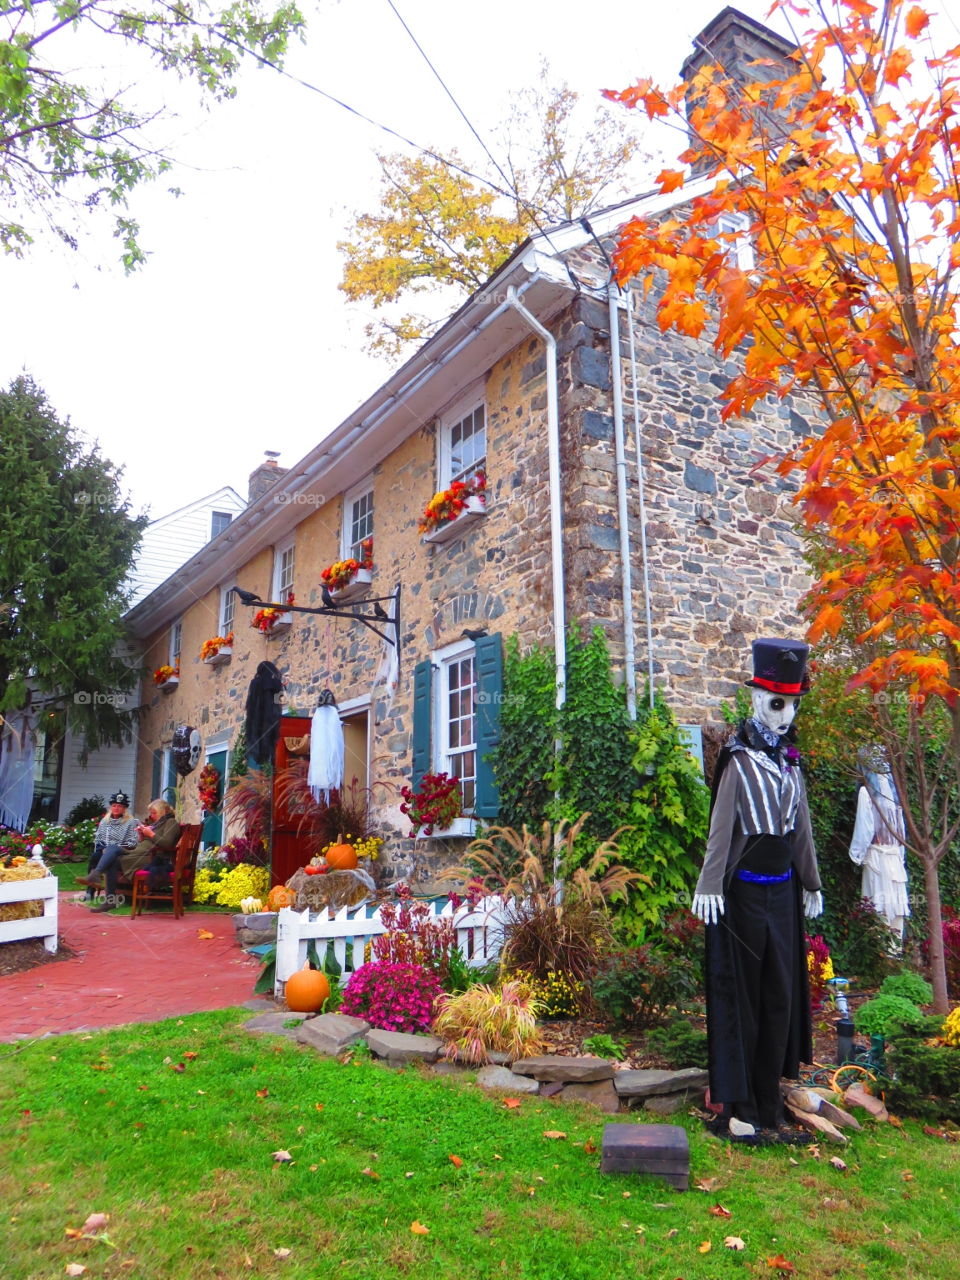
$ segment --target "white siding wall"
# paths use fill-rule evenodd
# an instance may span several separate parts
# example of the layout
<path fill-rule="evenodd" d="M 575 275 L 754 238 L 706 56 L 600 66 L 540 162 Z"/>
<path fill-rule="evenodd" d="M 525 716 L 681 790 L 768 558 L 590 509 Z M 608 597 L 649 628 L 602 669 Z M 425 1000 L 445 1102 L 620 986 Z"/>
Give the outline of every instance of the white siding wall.
<path fill-rule="evenodd" d="M 69 730 L 65 739 L 58 814 L 58 821 L 64 821 L 66 814 L 82 799 L 95 795 L 106 797 L 118 790 L 124 790 L 132 799 L 135 781 L 137 746 L 135 738 L 122 746 L 109 746 L 90 753 L 86 767 L 81 766 L 78 756 L 82 745 L 82 737 Z M 125 709 L 138 707 L 140 700 L 139 685 L 125 698 Z M 127 650 L 127 658 L 133 655 Z"/>
<path fill-rule="evenodd" d="M 210 540 L 213 511 L 229 512 L 235 518 L 247 505 L 232 488 L 226 487 L 219 491 L 151 523 L 144 532 L 136 564 L 130 575 L 133 592 L 130 602 L 131 608 L 180 568 Z"/>

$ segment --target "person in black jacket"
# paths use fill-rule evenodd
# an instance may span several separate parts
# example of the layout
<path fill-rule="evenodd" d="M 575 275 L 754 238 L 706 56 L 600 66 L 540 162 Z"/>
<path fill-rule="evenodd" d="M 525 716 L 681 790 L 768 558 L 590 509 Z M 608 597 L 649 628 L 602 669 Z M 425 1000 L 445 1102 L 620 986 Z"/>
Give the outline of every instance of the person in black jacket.
<path fill-rule="evenodd" d="M 808 647 L 799 641 L 757 640 L 753 642 L 753 715 L 741 723 L 721 752 L 714 777 L 707 851 L 691 909 L 706 924 L 706 990 L 711 1102 L 723 1104 L 723 1116 L 733 1134 L 746 1136 L 761 1128 L 776 1128 L 783 1123 L 780 1077 L 796 1077 L 800 1061 L 811 1061 L 812 1047 L 803 915 L 818 916 L 823 907 L 806 793 L 794 739 L 793 720 L 802 694 L 810 688 L 805 669 Z"/>
<path fill-rule="evenodd" d="M 283 682 L 279 670 L 272 662 L 264 661 L 258 665 L 257 671 L 249 687 L 246 705 L 246 731 L 248 762 L 252 767 L 259 768 L 272 764 L 282 711 L 281 702 Z"/>

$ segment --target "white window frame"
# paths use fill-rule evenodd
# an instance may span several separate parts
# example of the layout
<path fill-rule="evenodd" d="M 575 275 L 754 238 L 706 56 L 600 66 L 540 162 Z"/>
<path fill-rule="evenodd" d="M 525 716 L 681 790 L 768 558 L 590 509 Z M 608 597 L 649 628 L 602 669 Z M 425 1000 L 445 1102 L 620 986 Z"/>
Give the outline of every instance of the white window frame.
<path fill-rule="evenodd" d="M 478 383 L 440 415 L 438 435 L 438 468 L 439 490 L 446 490 L 454 480 L 461 477 L 463 472 L 454 475 L 452 469 L 452 453 L 451 436 L 453 428 L 479 408 L 483 409 L 485 446 L 483 464 L 476 469 L 486 471 L 487 463 L 487 451 L 489 443 L 487 436 L 488 420 L 486 405 L 485 387 Z"/>
<path fill-rule="evenodd" d="M 218 615 L 218 629 L 217 634 L 226 637 L 230 631 L 235 629 L 236 621 L 236 597 L 233 591 L 235 584 L 235 578 L 220 586 L 220 601 Z"/>
<path fill-rule="evenodd" d="M 749 234 L 750 220 L 744 212 L 726 212 L 719 215 L 715 230 L 719 234 L 734 234 L 737 238 L 727 247 L 727 255 L 733 265 L 746 272 L 753 270 L 756 260 L 752 241 Z"/>
<path fill-rule="evenodd" d="M 234 513 L 228 511 L 216 510 L 211 510 L 210 516 L 211 526 L 210 541 L 225 532 L 233 522 Z M 223 529 L 214 532 L 213 526 L 214 518 L 218 516 L 226 517 L 227 522 Z"/>
<path fill-rule="evenodd" d="M 170 630 L 168 659 L 169 665 L 175 668 L 179 666 L 180 659 L 182 655 L 183 629 L 183 620 L 182 616 L 172 623 Z"/>
<path fill-rule="evenodd" d="M 341 559 L 348 559 L 355 555 L 353 548 L 355 544 L 351 536 L 353 525 L 353 506 L 369 494 L 371 501 L 371 532 L 364 537 L 372 537 L 376 510 L 373 478 L 371 477 L 344 494 L 343 500 L 341 536 Z M 354 558 L 360 559 L 360 555 Z"/>
<path fill-rule="evenodd" d="M 293 590 L 296 567 L 295 556 L 295 538 L 290 538 L 284 543 L 274 545 L 274 558 L 271 600 L 277 603 L 285 605 L 288 593 Z M 282 579 L 284 560 L 288 553 L 290 554 L 290 564 L 291 572 L 289 585 L 284 585 Z"/>
<path fill-rule="evenodd" d="M 449 749 L 449 723 L 447 717 L 447 710 L 449 698 L 449 672 L 453 663 L 470 656 L 474 662 L 474 693 L 476 693 L 476 659 L 474 642 L 468 639 L 462 639 L 431 653 L 431 662 L 434 669 L 432 708 L 432 726 L 431 741 L 432 771 L 452 774 L 451 765 L 454 754 L 462 754 L 459 750 L 453 753 Z M 473 836 L 476 828 L 476 818 L 469 812 L 456 819 L 442 831 L 435 831 L 434 836 Z M 473 712 L 474 738 L 476 737 L 476 701 L 474 696 Z M 479 758 L 477 744 L 474 742 L 475 771 Z M 476 802 L 476 771 L 474 777 L 474 806 Z"/>

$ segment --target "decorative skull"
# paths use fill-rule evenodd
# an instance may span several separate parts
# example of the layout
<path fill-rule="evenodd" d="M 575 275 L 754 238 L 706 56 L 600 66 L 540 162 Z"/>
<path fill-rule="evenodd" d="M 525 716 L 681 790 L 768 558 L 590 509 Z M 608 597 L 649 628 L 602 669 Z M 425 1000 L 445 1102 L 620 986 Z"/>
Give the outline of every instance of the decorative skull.
<path fill-rule="evenodd" d="M 195 769 L 199 763 L 202 750 L 202 742 L 200 734 L 197 729 L 187 725 L 179 725 L 174 731 L 172 741 L 172 752 L 174 767 L 179 776 L 185 777 Z"/>

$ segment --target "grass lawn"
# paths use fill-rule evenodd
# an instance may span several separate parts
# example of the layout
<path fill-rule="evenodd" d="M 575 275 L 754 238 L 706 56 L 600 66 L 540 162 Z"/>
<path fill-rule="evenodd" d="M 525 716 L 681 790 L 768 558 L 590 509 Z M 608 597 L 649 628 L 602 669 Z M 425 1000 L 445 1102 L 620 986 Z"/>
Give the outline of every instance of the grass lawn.
<path fill-rule="evenodd" d="M 593 1110 L 526 1097 L 514 1108 L 470 1084 L 358 1060 L 346 1065 L 316 1055 L 287 1039 L 249 1035 L 240 1028 L 246 1013 L 234 1010 L 112 1031 L 0 1046 L 0 1100 L 6 1121 L 0 1139 L 0 1273 L 8 1280 L 53 1280 L 71 1263 L 84 1265 L 87 1277 L 205 1278 L 338 1276 L 537 1280 L 704 1279 L 785 1275 L 767 1263 L 780 1254 L 803 1277 L 927 1277 L 953 1280 L 958 1270 L 957 1149 L 912 1124 L 873 1126 L 842 1150 L 846 1171 L 829 1164 L 834 1148 L 745 1150 L 713 1140 L 693 1118 L 682 1118 L 690 1134 L 693 1178 L 710 1188 L 682 1193 L 627 1175 L 600 1175 L 598 1150 L 605 1118 Z M 95 1211 L 111 1215 L 104 1239 L 68 1238 Z M 742 1237 L 743 1252 L 724 1248 L 726 1236 Z M 273 1162 L 277 1149 L 291 1153 L 292 1163 Z"/>

